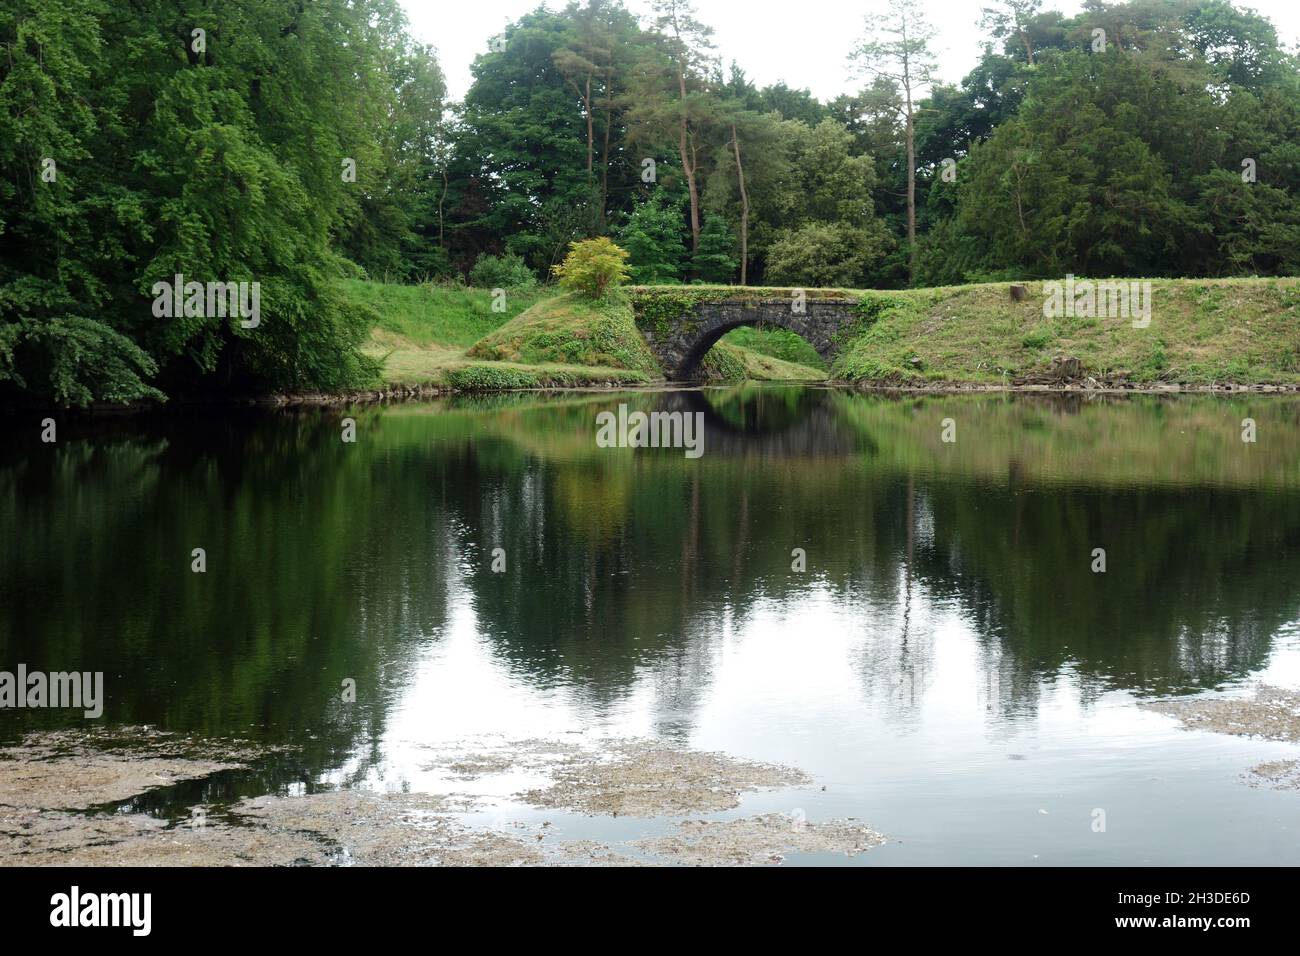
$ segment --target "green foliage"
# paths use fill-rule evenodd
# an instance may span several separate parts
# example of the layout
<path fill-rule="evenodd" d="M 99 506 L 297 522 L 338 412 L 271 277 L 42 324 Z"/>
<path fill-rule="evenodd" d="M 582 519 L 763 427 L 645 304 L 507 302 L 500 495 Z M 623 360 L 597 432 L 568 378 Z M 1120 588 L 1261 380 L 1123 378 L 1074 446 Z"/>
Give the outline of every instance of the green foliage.
<path fill-rule="evenodd" d="M 605 236 L 573 243 L 568 254 L 562 263 L 554 267 L 554 272 L 562 287 L 597 301 L 602 300 L 628 278 L 626 262 L 630 254 Z"/>
<path fill-rule="evenodd" d="M 705 379 L 716 381 L 743 382 L 748 378 L 746 365 L 738 349 L 724 342 L 719 342 L 712 347 L 700 362 L 699 370 Z"/>
<path fill-rule="evenodd" d="M 637 205 L 617 234 L 618 242 L 628 253 L 631 279 L 637 284 L 650 284 L 681 280 L 686 253 L 682 204 L 680 198 L 671 196 L 668 192 L 657 190 Z"/>
<path fill-rule="evenodd" d="M 1180 20 L 1172 4 L 1153 20 L 1117 6 L 1110 12 L 1133 19 L 1124 32 L 1149 48 L 1146 57 L 1114 45 L 1103 55 L 1081 50 L 1051 52 L 1029 75 L 1022 107 L 973 148 L 959 167 L 955 215 L 928 263 L 926 281 L 955 281 L 981 274 L 1057 277 L 1067 272 L 1122 275 L 1226 275 L 1295 273 L 1300 265 L 1296 250 L 1300 235 L 1300 152 L 1293 147 L 1300 121 L 1295 72 L 1278 74 L 1276 44 L 1271 49 L 1258 20 L 1223 18 L 1208 5 Z M 1256 75 L 1263 88 L 1216 86 L 1219 74 Z M 1214 51 L 1209 61 L 1186 57 L 1185 47 L 1192 42 Z M 1243 156 L 1258 165 L 1258 182 L 1242 180 Z"/>
<path fill-rule="evenodd" d="M 625 152 L 626 127 L 616 103 L 627 95 L 631 74 L 638 64 L 642 34 L 635 16 L 619 5 L 599 4 L 595 10 L 574 5 L 559 13 L 537 8 L 509 24 L 476 59 L 471 69 L 475 80 L 466 95 L 448 166 L 446 209 L 449 242 L 456 250 L 453 259 L 470 262 L 481 249 L 506 248 L 525 257 L 540 274 L 546 274 L 573 240 L 603 232 L 616 196 L 623 212 L 638 174 Z M 612 146 L 606 155 L 603 146 L 607 135 Z"/>
<path fill-rule="evenodd" d="M 824 371 L 826 363 L 809 342 L 790 330 L 779 328 L 740 327 L 729 332 L 722 341 L 762 355 Z"/>
<path fill-rule="evenodd" d="M 469 274 L 469 281 L 472 286 L 482 289 L 527 289 L 537 285 L 537 279 L 520 256 L 508 253 L 499 256 L 485 253 L 478 258 Z"/>
<path fill-rule="evenodd" d="M 254 0 L 216 6 L 203 15 L 206 49 L 193 45 L 191 19 L 163 0 L 120 5 L 91 0 L 21 0 L 0 10 L 0 314 L 3 386 L 46 401 L 76 404 L 149 398 L 212 386 L 253 391 L 348 388 L 372 382 L 376 366 L 357 350 L 367 332 L 367 316 L 349 309 L 331 283 L 345 268 L 336 251 L 362 218 L 373 233 L 364 244 L 379 261 L 408 237 L 401 210 L 379 194 L 397 162 L 394 125 L 400 89 L 394 74 L 416 60 L 394 0 L 323 0 L 305 7 L 285 0 Z M 181 273 L 187 281 L 258 282 L 261 324 L 245 329 L 234 316 L 155 317 L 151 304 L 154 284 Z M 357 183 L 344 182 L 339 170 L 341 157 L 356 159 Z M 422 53 L 428 87 L 436 87 L 435 68 Z M 417 111 L 427 115 L 437 91 L 432 88 Z"/>
<path fill-rule="evenodd" d="M 724 219 L 715 215 L 706 216 L 700 236 L 699 249 L 692 259 L 692 269 L 697 278 L 709 283 L 726 283 L 734 279 L 738 265 L 736 240 Z"/>
<path fill-rule="evenodd" d="M 1034 350 L 1042 349 L 1051 342 L 1056 337 L 1053 329 L 1040 327 L 1031 330 L 1024 335 L 1021 340 L 1022 346 L 1027 349 Z"/>
<path fill-rule="evenodd" d="M 454 388 L 465 390 L 492 390 L 533 388 L 541 386 L 541 379 L 535 371 L 500 365 L 472 364 L 449 370 L 447 374 L 447 384 Z"/>
<path fill-rule="evenodd" d="M 633 297 L 633 305 L 636 323 L 643 328 L 652 330 L 659 335 L 665 335 L 671 323 L 692 313 L 700 302 L 734 297 L 739 290 L 731 288 L 663 287 L 636 288 Z"/>
<path fill-rule="evenodd" d="M 491 391 L 540 388 L 566 388 L 614 383 L 629 385 L 647 384 L 650 379 L 643 371 L 618 368 L 547 365 L 520 367 L 502 364 L 475 363 L 449 368 L 445 374 L 445 384 L 451 388 L 467 391 Z"/>
<path fill-rule="evenodd" d="M 772 282 L 817 287 L 850 287 L 864 284 L 868 270 L 886 248 L 888 240 L 882 229 L 870 230 L 843 223 L 810 223 L 797 229 L 780 233 L 769 249 L 766 277 Z"/>
<path fill-rule="evenodd" d="M 162 400 L 166 396 L 144 383 L 158 371 L 152 358 L 127 338 L 100 322 L 75 316 L 67 316 L 43 321 L 26 320 L 0 325 L 0 382 L 8 381 L 39 399 L 59 405 L 87 405 L 97 401 L 124 403 L 147 398 Z"/>

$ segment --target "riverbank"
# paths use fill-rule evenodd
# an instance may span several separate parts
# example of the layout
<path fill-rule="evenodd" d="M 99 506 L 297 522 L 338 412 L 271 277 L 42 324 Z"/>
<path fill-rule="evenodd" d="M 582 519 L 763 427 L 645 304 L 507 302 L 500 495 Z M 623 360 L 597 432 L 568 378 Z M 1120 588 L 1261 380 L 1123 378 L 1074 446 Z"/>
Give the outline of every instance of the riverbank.
<path fill-rule="evenodd" d="M 339 290 L 370 327 L 363 351 L 382 371 L 371 385 L 334 391 L 284 391 L 261 395 L 216 395 L 210 392 L 172 397 L 172 404 L 345 405 L 429 399 L 454 394 L 524 390 L 657 389 L 668 384 L 638 325 L 640 306 L 653 301 L 656 314 L 719 298 L 783 299 L 805 290 L 809 297 L 856 301 L 856 319 L 845 326 L 837 357 L 829 365 L 810 344 L 788 329 L 742 327 L 729 331 L 703 358 L 700 384 L 787 382 L 836 385 L 863 391 L 909 394 L 996 392 L 1124 393 L 1300 393 L 1300 279 L 1149 280 L 1150 323 L 1136 328 L 1132 317 L 1044 316 L 1050 283 L 1031 283 L 1007 283 L 896 291 L 767 289 L 710 286 L 632 287 L 600 306 L 543 287 L 496 291 L 449 285 L 404 285 L 340 279 Z M 153 407 L 153 403 L 91 404 L 98 412 Z"/>
<path fill-rule="evenodd" d="M 1300 394 L 1300 384 L 1272 384 L 1250 385 L 1224 384 L 1190 385 L 1155 383 L 1071 383 L 1053 384 L 1030 383 L 1004 385 L 984 383 L 948 382 L 914 385 L 822 381 L 802 383 L 866 394 L 909 396 L 975 394 L 1019 394 L 1105 396 L 1142 395 L 1211 395 L 1234 396 L 1261 394 Z M 334 406 L 428 400 L 491 390 L 435 385 L 394 385 L 371 390 L 340 393 L 294 393 L 269 396 L 258 403 L 276 406 Z M 624 391 L 646 393 L 730 386 L 730 382 L 708 382 L 684 385 L 664 382 L 637 384 L 592 381 L 581 385 L 546 382 L 507 390 L 539 393 Z M 789 384 L 780 380 L 771 380 L 772 385 Z"/>
<path fill-rule="evenodd" d="M 599 305 L 544 290 L 473 290 L 432 286 L 387 286 L 353 280 L 344 287 L 357 306 L 377 309 L 367 352 L 382 362 L 385 387 L 374 391 L 385 399 L 477 390 L 660 385 L 665 376 L 637 326 L 644 308 L 683 312 L 708 299 L 782 299 L 797 294 L 857 301 L 856 320 L 842 329 L 838 354 L 829 367 L 807 343 L 788 330 L 743 328 L 728 333 L 706 356 L 701 369 L 704 381 L 824 381 L 856 387 L 933 391 L 972 390 L 1039 391 L 1292 391 L 1300 389 L 1300 341 L 1294 333 L 1300 317 L 1300 279 L 1158 279 L 1131 281 L 1143 290 L 1141 313 L 1106 315 L 1105 295 L 1092 307 L 1052 308 L 1053 283 L 1000 283 L 911 290 L 802 290 L 700 286 L 632 288 Z"/>
<path fill-rule="evenodd" d="M 658 384 L 665 376 L 636 328 L 627 297 L 598 305 L 550 289 L 488 290 L 436 285 L 406 286 L 350 280 L 340 286 L 354 307 L 369 314 L 372 329 L 364 352 L 382 364 L 382 387 L 361 392 L 390 397 L 426 397 L 433 394 L 537 388 L 554 389 Z M 702 368 L 704 380 L 736 382 L 748 380 L 816 381 L 824 379 L 826 371 L 800 362 L 819 359 L 812 349 L 791 348 L 790 336 L 746 328 L 711 351 Z"/>

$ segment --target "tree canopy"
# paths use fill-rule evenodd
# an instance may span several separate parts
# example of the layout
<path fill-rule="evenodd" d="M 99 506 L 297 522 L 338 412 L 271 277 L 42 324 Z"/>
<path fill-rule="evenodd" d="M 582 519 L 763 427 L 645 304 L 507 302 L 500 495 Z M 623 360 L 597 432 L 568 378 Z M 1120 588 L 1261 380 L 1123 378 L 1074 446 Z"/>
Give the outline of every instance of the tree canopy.
<path fill-rule="evenodd" d="M 464 101 L 451 103 L 434 52 L 412 40 L 397 0 L 232 0 L 202 7 L 151 0 L 11 0 L 0 9 L 0 391 L 63 404 L 120 401 L 209 390 L 342 389 L 371 381 L 376 369 L 360 352 L 368 318 L 336 293 L 340 275 L 411 281 L 468 277 L 477 262 L 509 262 L 545 282 L 575 241 L 608 236 L 630 253 L 629 274 L 639 282 L 817 283 L 880 288 L 1064 275 L 1220 276 L 1300 273 L 1300 65 L 1266 18 L 1224 0 L 1088 0 L 1073 17 L 1043 7 L 1051 0 L 989 0 L 982 13 L 983 55 L 956 85 L 929 82 L 929 55 L 904 3 L 878 3 L 856 47 L 862 87 L 826 102 L 783 83 L 759 88 L 738 64 L 717 61 L 710 27 L 684 0 L 660 0 L 635 12 L 618 0 L 575 0 L 561 9 L 535 8 L 483 42 Z M 185 305 L 158 316 L 156 288 L 173 283 L 258 283 L 261 320 Z"/>

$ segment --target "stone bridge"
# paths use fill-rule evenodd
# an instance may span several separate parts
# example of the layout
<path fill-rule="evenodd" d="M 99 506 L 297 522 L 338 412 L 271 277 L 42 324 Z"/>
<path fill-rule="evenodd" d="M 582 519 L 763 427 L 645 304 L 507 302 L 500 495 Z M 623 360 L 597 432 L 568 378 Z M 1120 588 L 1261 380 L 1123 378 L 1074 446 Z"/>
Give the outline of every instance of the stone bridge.
<path fill-rule="evenodd" d="M 839 331 L 859 321 L 856 300 L 844 298 L 818 298 L 810 295 L 801 302 L 793 296 L 762 298 L 701 298 L 691 302 L 691 287 L 660 287 L 633 291 L 633 304 L 638 326 L 669 380 L 692 380 L 699 377 L 699 363 L 716 342 L 728 332 L 741 326 L 774 326 L 790 330 L 808 341 L 829 365 L 837 355 L 841 344 Z M 680 300 L 681 308 L 674 309 L 670 304 Z"/>

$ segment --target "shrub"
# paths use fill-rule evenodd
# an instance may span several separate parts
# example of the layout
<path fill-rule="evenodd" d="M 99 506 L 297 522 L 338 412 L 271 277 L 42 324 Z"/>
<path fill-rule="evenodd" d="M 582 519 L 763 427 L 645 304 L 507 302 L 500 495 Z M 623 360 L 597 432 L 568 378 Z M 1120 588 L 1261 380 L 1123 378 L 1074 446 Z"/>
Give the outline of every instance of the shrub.
<path fill-rule="evenodd" d="M 597 300 L 603 299 L 611 289 L 625 282 L 628 277 L 627 261 L 630 255 L 606 236 L 572 243 L 569 252 L 563 262 L 553 268 L 562 287 Z"/>
<path fill-rule="evenodd" d="M 486 253 L 479 256 L 469 274 L 470 285 L 479 288 L 498 288 L 511 289 L 528 288 L 536 285 L 537 279 L 520 256 L 508 253 L 498 256 Z"/>

